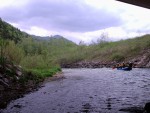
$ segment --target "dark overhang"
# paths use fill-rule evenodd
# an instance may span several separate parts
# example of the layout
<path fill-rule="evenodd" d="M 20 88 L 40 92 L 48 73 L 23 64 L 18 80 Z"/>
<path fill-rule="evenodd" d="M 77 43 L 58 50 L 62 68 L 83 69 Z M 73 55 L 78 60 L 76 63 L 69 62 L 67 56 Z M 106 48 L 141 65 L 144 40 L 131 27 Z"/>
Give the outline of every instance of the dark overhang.
<path fill-rule="evenodd" d="M 119 1 L 127 3 L 134 5 L 139 6 L 146 8 L 149 8 L 150 10 L 150 0 L 116 0 Z"/>

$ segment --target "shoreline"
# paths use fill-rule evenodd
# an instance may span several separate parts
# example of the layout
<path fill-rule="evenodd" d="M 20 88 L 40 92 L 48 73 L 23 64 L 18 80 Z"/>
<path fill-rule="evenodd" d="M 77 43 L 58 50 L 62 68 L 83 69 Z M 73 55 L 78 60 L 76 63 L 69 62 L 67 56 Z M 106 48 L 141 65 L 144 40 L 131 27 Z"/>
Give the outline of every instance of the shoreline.
<path fill-rule="evenodd" d="M 31 93 L 35 91 L 38 91 L 42 86 L 43 88 L 45 83 L 46 84 L 48 82 L 59 80 L 64 78 L 63 73 L 61 72 L 59 72 L 57 73 L 51 77 L 48 77 L 43 80 L 38 81 L 38 83 L 35 83 L 37 82 L 33 80 L 29 80 L 26 84 L 17 83 L 13 84 L 10 88 L 7 88 L 3 90 L 0 90 L 0 109 L 5 109 L 9 103 L 13 100 L 17 100 L 16 99 L 24 97 L 24 95 Z"/>
<path fill-rule="evenodd" d="M 100 61 L 81 61 L 79 62 L 67 64 L 63 64 L 62 63 L 61 68 L 105 68 L 103 67 L 107 68 L 111 68 L 118 63 L 120 64 L 123 62 L 110 61 L 112 62 Z M 126 61 L 126 63 L 130 62 L 133 63 L 133 68 L 150 68 L 150 62 L 146 62 L 148 63 L 139 61 L 138 62 L 136 61 Z"/>
<path fill-rule="evenodd" d="M 8 88 L 4 90 L 0 90 L 0 109 L 5 109 L 9 103 L 13 100 L 24 97 L 25 94 L 29 94 L 30 93 L 38 90 L 39 88 L 44 87 L 45 84 L 52 81 L 56 81 L 58 80 L 65 79 L 63 72 L 59 72 L 57 73 L 51 77 L 48 77 L 42 80 L 38 81 L 38 82 L 37 84 L 34 80 L 30 80 L 25 84 L 27 85 L 23 84 L 21 85 L 19 82 L 17 85 L 17 83 L 12 86 L 10 87 L 12 88 Z M 83 64 L 82 67 L 64 67 L 67 68 L 73 69 L 78 68 L 89 68 L 93 69 L 96 68 L 100 68 L 98 67 L 83 67 Z M 102 68 L 112 68 L 110 67 L 99 67 Z M 146 69 L 147 67 L 146 68 L 144 67 L 140 67 L 141 68 L 144 68 Z M 140 68 L 139 67 L 135 67 L 136 68 L 138 68 Z"/>

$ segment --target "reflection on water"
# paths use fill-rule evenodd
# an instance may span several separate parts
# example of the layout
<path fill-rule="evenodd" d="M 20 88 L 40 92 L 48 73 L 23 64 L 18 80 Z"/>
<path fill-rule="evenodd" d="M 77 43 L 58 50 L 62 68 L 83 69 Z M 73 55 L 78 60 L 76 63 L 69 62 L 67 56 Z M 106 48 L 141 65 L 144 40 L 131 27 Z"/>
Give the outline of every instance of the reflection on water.
<path fill-rule="evenodd" d="M 23 98 L 17 100 L 11 103 L 6 109 L 1 112 L 5 113 L 10 113 L 8 112 L 14 113 L 18 112 L 19 113 L 143 113 L 143 110 L 145 103 L 150 102 L 150 69 L 134 69 L 131 71 L 126 71 L 118 70 L 107 68 L 100 69 L 63 69 L 65 79 L 57 81 L 53 81 L 48 83 L 42 88 L 38 91 L 27 95 Z"/>

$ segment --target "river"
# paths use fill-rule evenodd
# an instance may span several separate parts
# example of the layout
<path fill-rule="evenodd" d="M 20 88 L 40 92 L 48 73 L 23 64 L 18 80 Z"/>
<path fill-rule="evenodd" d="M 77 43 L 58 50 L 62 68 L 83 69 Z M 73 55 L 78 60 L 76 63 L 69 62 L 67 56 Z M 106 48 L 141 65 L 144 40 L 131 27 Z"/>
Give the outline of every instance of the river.
<path fill-rule="evenodd" d="M 63 74 L 65 78 L 64 79 L 48 82 L 41 88 L 37 91 L 27 94 L 22 98 L 13 101 L 7 106 L 8 107 L 0 112 L 4 113 L 138 113 L 142 112 L 143 106 L 144 108 L 145 103 L 150 102 L 150 69 L 134 69 L 131 71 L 125 71 L 107 68 L 95 69 L 63 69 Z"/>

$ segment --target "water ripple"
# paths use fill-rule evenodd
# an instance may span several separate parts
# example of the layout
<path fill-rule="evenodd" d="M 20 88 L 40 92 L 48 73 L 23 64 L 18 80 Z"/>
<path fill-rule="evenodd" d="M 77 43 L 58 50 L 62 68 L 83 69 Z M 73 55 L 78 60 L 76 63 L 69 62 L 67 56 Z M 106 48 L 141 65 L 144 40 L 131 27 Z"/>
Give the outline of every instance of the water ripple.
<path fill-rule="evenodd" d="M 132 113 L 143 113 L 143 108 L 146 102 L 150 102 L 150 69 L 134 69 L 131 71 L 126 71 L 114 70 L 107 68 L 102 68 L 100 69 L 63 69 L 64 75 L 66 79 L 59 81 L 53 81 L 48 83 L 38 91 L 27 95 L 23 98 L 16 100 L 10 104 L 6 109 L 2 110 L 2 113 L 59 113 L 125 113 L 123 112 Z"/>

